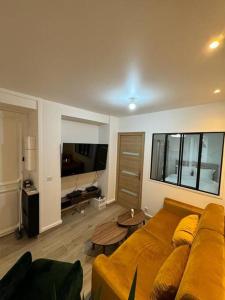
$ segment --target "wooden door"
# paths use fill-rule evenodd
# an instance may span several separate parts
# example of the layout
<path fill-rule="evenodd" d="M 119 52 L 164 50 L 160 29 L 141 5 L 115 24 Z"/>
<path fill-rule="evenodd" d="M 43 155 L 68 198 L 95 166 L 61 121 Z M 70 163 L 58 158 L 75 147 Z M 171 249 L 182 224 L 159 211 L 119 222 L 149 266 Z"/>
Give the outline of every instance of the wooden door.
<path fill-rule="evenodd" d="M 145 134 L 142 132 L 134 132 L 132 133 L 119 133 L 118 138 L 118 147 L 117 170 L 117 178 L 116 199 L 121 205 L 126 207 L 133 208 L 140 208 L 141 204 L 142 185 L 143 167 L 144 145 Z"/>

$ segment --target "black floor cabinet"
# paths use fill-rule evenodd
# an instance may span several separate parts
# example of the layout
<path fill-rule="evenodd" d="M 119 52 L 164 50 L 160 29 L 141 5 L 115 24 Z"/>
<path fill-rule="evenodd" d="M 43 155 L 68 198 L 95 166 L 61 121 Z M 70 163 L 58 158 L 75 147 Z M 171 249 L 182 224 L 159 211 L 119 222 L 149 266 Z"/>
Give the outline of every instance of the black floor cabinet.
<path fill-rule="evenodd" d="M 29 238 L 30 237 L 34 237 L 38 235 L 39 233 L 39 195 L 38 193 L 32 194 L 23 189 L 22 194 L 22 220 L 23 226 Z"/>

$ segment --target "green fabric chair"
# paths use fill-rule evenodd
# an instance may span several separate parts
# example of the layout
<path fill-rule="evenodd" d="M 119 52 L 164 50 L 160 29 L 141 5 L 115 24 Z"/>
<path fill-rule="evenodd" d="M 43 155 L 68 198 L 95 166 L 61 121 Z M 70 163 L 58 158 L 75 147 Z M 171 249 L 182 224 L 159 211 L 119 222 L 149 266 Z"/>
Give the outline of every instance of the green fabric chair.
<path fill-rule="evenodd" d="M 26 252 L 16 263 L 0 281 L 0 300 L 74 300 L 79 300 L 81 299 L 80 295 L 82 287 L 83 277 L 83 273 L 80 261 L 76 261 L 74 264 L 47 259 L 39 259 L 33 262 L 32 261 L 32 257 L 30 252 Z"/>

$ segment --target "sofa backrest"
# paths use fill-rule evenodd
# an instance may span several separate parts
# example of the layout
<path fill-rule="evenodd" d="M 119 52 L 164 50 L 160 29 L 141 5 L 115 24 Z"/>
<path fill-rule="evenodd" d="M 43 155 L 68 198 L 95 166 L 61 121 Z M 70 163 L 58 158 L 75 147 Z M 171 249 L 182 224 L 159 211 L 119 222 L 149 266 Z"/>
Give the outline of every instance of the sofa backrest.
<path fill-rule="evenodd" d="M 190 254 L 176 298 L 178 300 L 213 300 L 211 299 L 221 300 L 225 298 L 223 282 L 224 271 L 224 210 L 222 206 L 214 204 L 209 204 L 204 211 L 200 219 L 197 233 L 192 245 Z"/>
<path fill-rule="evenodd" d="M 204 211 L 200 219 L 198 227 L 198 230 L 203 229 L 207 229 L 212 230 L 223 235 L 224 235 L 224 207 L 221 205 L 217 205 L 212 203 L 208 205 Z"/>
<path fill-rule="evenodd" d="M 169 211 L 174 214 L 179 216 L 182 218 L 190 214 L 196 214 L 200 216 L 203 212 L 203 209 L 197 207 L 181 202 L 169 198 L 165 198 L 163 208 Z"/>

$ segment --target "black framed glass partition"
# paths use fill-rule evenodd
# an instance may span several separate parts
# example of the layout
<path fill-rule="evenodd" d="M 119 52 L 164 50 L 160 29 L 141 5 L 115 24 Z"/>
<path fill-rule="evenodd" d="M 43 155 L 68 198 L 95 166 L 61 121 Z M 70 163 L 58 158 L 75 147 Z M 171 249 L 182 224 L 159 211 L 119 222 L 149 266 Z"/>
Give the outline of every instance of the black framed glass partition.
<path fill-rule="evenodd" d="M 179 173 L 178 165 L 179 163 L 181 148 L 181 134 L 168 134 L 166 137 L 166 146 L 165 165 L 165 179 L 164 181 L 169 183 L 176 184 L 178 183 Z"/>
<path fill-rule="evenodd" d="M 200 164 L 199 185 L 199 190 L 214 194 L 219 194 L 222 163 L 223 150 L 224 136 L 220 133 L 204 133 L 202 136 L 202 143 L 201 160 Z"/>
<path fill-rule="evenodd" d="M 199 150 L 200 134 L 183 134 L 182 151 L 181 172 L 180 182 L 181 186 L 193 188 L 197 188 L 197 173 L 199 154 Z"/>
<path fill-rule="evenodd" d="M 209 133 L 163 133 L 153 134 L 152 143 L 151 172 L 150 177 L 151 179 L 168 183 L 217 195 L 220 193 L 220 187 L 222 164 L 223 154 L 224 136 L 224 132 L 211 132 Z"/>
<path fill-rule="evenodd" d="M 165 145 L 165 134 L 154 134 L 153 137 L 152 151 L 151 170 L 151 175 L 152 179 L 160 181 L 163 181 L 163 173 L 164 165 Z"/>

